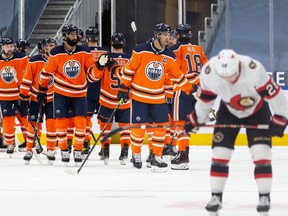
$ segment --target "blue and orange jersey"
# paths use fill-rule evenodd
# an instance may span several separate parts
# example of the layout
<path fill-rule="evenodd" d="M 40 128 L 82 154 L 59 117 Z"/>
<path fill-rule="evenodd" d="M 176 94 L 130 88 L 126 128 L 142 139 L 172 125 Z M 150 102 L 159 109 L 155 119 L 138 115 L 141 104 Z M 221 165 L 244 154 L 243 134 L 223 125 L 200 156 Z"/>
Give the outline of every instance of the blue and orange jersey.
<path fill-rule="evenodd" d="M 118 90 L 120 83 L 120 81 L 121 73 L 115 72 L 117 73 L 112 73 L 108 71 L 108 68 L 105 68 L 104 71 L 101 81 L 100 96 L 99 102 L 101 105 L 111 109 L 115 109 L 119 101 L 117 98 Z M 130 58 L 130 55 L 123 53 L 111 53 L 110 52 L 109 57 L 114 59 L 122 67 L 126 65 Z M 126 109 L 130 107 L 130 100 L 128 100 L 127 103 L 120 105 L 119 109 Z"/>
<path fill-rule="evenodd" d="M 8 59 L 4 59 L 1 54 L 0 57 L 0 100 L 12 101 L 13 100 L 18 100 L 19 96 L 19 89 L 26 67 L 28 61 L 28 57 L 24 54 L 17 52 L 15 52 L 12 57 L 13 58 Z"/>
<path fill-rule="evenodd" d="M 139 101 L 145 103 L 154 104 L 158 104 L 165 103 L 165 86 L 169 86 L 170 80 L 172 81 L 173 85 L 173 90 L 175 91 L 180 89 L 188 93 L 192 90 L 192 86 L 185 77 L 183 73 L 178 66 L 175 59 L 175 54 L 170 49 L 166 48 L 161 51 L 154 47 L 153 42 L 148 43 L 144 43 L 137 46 L 133 51 L 132 56 L 128 64 L 124 67 L 123 75 L 121 81 L 124 85 L 130 88 L 130 95 L 133 100 Z"/>
<path fill-rule="evenodd" d="M 45 65 L 41 74 L 40 79 L 40 85 L 46 88 L 49 84 L 51 76 L 55 75 L 54 76 L 54 91 L 59 94 L 69 97 L 85 97 L 87 94 L 87 75 L 90 81 L 95 81 L 99 80 L 102 75 L 102 72 L 98 70 L 95 65 L 95 61 L 90 51 L 87 47 L 81 46 L 76 46 L 75 50 L 69 53 L 65 50 L 64 45 L 62 45 L 52 49 L 49 56 L 47 65 Z"/>
<path fill-rule="evenodd" d="M 186 78 L 190 81 L 191 84 L 199 84 L 200 80 L 199 75 L 202 67 L 208 60 L 201 46 L 193 45 L 189 42 L 185 43 L 182 42 L 175 45 L 171 48 L 174 52 L 176 57 L 176 61 L 181 70 L 185 74 Z"/>
<path fill-rule="evenodd" d="M 41 73 L 43 68 L 45 64 L 47 64 L 48 59 L 44 56 L 40 54 L 34 56 L 32 56 L 29 61 L 27 65 L 25 74 L 24 74 L 20 88 L 20 94 L 24 95 L 25 96 L 30 96 L 31 100 L 37 102 L 37 96 L 39 85 Z M 52 102 L 53 100 L 54 86 L 54 80 L 51 76 L 50 81 L 48 86 L 47 97 L 47 102 Z"/>

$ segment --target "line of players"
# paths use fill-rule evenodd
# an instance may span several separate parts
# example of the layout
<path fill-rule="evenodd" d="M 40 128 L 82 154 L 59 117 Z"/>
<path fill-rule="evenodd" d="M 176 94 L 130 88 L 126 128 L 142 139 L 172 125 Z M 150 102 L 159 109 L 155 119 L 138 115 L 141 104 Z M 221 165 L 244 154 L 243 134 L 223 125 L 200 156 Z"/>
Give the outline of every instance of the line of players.
<path fill-rule="evenodd" d="M 92 116 L 96 113 L 101 131 L 104 127 L 107 121 L 119 100 L 118 89 L 121 84 L 121 79 L 130 56 L 122 52 L 125 45 L 125 39 L 123 33 L 114 33 L 111 39 L 114 51 L 110 53 L 105 49 L 98 46 L 99 34 L 98 30 L 92 27 L 86 30 L 85 38 L 88 49 L 79 50 L 79 53 L 83 52 L 92 53 L 95 61 L 97 60 L 99 73 L 95 76 L 88 74 L 88 84 L 84 83 L 84 87 L 73 86 L 80 91 L 84 91 L 87 84 L 87 103 L 83 100 L 79 102 L 87 105 L 87 111 L 83 116 L 87 116 L 84 121 L 78 118 L 77 109 L 70 107 L 67 116 L 61 114 L 55 119 L 55 97 L 62 96 L 66 96 L 61 100 L 66 100 L 74 89 L 70 90 L 64 89 L 71 84 L 62 82 L 63 77 L 55 79 L 54 74 L 45 73 L 45 67 L 49 66 L 49 59 L 62 55 L 72 56 L 76 54 L 80 46 L 84 33 L 73 25 L 67 25 L 62 29 L 63 39 L 62 52 L 51 55 L 50 51 L 58 45 L 53 39 L 47 38 L 43 40 L 39 47 L 39 54 L 29 59 L 23 55 L 25 62 L 22 71 L 26 70 L 24 78 L 20 77 L 13 80 L 20 89 L 19 102 L 16 103 L 16 95 L 11 104 L 10 121 L 3 115 L 4 140 L 7 145 L 7 153 L 14 153 L 15 141 L 12 137 L 14 127 L 12 119 L 15 115 L 15 108 L 21 114 L 23 119 L 27 118 L 27 111 L 29 110 L 29 122 L 23 122 L 23 129 L 26 125 L 27 131 L 23 132 L 27 150 L 24 160 L 29 161 L 32 157 L 32 146 L 40 102 L 45 102 L 43 109 L 46 119 L 46 139 L 47 149 L 46 153 L 49 161 L 55 160 L 55 148 L 57 144 L 61 148 L 62 162 L 69 162 L 73 135 L 75 136 L 74 143 L 74 162 L 82 162 L 82 156 L 87 154 L 89 150 L 91 137 Z M 151 63 L 155 57 L 162 57 L 161 64 L 168 59 L 173 59 L 176 63 L 171 65 L 181 72 L 182 81 L 193 84 L 195 93 L 199 79 L 199 74 L 202 66 L 208 61 L 200 46 L 191 45 L 192 29 L 189 24 L 181 24 L 177 26 L 176 30 L 172 31 L 169 25 L 161 23 L 155 26 L 153 39 L 145 43 L 152 55 Z M 176 157 L 171 161 L 173 169 L 188 169 L 189 157 L 188 158 L 190 136 L 183 132 L 183 126 L 165 131 L 166 135 L 164 142 L 152 138 L 158 132 L 154 130 L 147 131 L 149 135 L 148 141 L 150 150 L 150 154 L 147 160 L 147 166 L 150 167 L 153 155 L 160 159 L 162 154 Z M 181 86 L 174 76 L 161 88 L 165 89 L 166 97 L 161 94 L 160 99 L 155 103 L 170 107 L 169 120 L 171 124 L 174 120 L 176 125 L 185 125 L 186 115 L 190 113 L 195 103 L 195 97 L 189 92 L 193 89 L 191 85 L 185 84 L 187 94 L 180 90 Z M 135 111 L 130 114 L 130 107 L 131 99 L 121 105 L 115 116 L 115 120 L 121 127 L 130 124 L 130 115 L 134 115 Z M 130 142 L 130 130 L 120 132 L 121 154 L 119 158 L 122 164 L 126 164 Z M 76 67 L 81 67 L 77 61 L 68 58 L 63 66 L 63 74 L 73 80 L 79 72 Z M 108 164 L 110 140 L 101 144 L 101 150 L 99 154 L 106 164 Z M 135 152 L 142 152 L 136 146 L 144 140 L 135 142 L 131 139 L 134 165 L 137 169 L 142 167 L 142 161 L 135 162 Z M 104 54 L 108 54 L 109 58 L 103 66 L 99 65 L 99 57 Z M 157 81 L 155 70 L 156 63 L 150 69 L 150 76 Z M 8 42 L 2 41 L 2 47 L 13 45 L 13 41 Z M 104 132 L 103 137 L 111 130 L 112 122 Z M 115 59 L 118 65 L 122 70 L 114 70 Z M 161 73 L 165 73 L 165 77 L 170 72 L 163 67 Z M 154 119 L 150 119 L 144 123 L 158 123 Z M 36 134 L 41 137 L 41 126 Z M 64 113 L 61 105 L 57 111 Z M 174 80 L 174 95 L 171 80 Z M 162 165 L 156 164 L 161 167 L 165 163 L 159 160 Z M 133 98 L 133 93 L 131 90 L 132 100 L 139 101 Z M 156 94 L 152 93 L 155 98 L 160 98 Z M 169 144 L 173 136 L 173 145 Z M 22 74 L 17 69 L 15 74 Z M 13 51 L 13 59 L 17 56 Z M 75 106 L 68 101 L 69 106 Z M 158 149 L 152 152 L 156 145 Z M 43 79 L 46 86 L 42 86 Z M 153 100 L 147 104 L 154 104 Z M 84 138 L 83 149 L 81 143 Z M 179 152 L 176 147 L 177 140 Z M 132 129 L 131 138 L 134 135 Z M 54 102 L 54 114 L 53 111 L 53 100 Z M 75 126 L 81 122 L 80 126 Z M 14 80 L 23 80 L 21 82 Z"/>

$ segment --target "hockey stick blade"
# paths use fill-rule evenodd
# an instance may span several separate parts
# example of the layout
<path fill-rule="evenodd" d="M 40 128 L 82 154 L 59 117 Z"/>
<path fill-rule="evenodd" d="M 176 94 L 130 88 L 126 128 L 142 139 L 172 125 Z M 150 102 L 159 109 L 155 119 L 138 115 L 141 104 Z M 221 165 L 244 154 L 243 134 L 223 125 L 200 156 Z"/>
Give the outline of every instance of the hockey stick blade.
<path fill-rule="evenodd" d="M 34 155 L 39 164 L 43 165 L 43 162 L 40 157 L 36 150 L 36 148 L 32 148 L 33 155 Z"/>
<path fill-rule="evenodd" d="M 65 169 L 65 173 L 68 175 L 75 175 L 79 173 L 78 170 L 79 169 Z"/>
<path fill-rule="evenodd" d="M 135 32 L 137 31 L 137 29 L 135 21 L 132 21 L 131 23 L 131 27 L 134 33 Z"/>

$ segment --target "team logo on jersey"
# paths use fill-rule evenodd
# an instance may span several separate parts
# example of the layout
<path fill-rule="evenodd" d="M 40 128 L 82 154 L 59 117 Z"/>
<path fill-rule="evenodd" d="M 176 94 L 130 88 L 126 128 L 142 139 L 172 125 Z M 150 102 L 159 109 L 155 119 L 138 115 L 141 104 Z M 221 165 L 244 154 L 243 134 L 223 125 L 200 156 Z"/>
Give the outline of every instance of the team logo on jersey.
<path fill-rule="evenodd" d="M 71 79 L 78 77 L 80 74 L 80 67 L 81 69 L 80 63 L 74 60 L 70 60 L 64 64 L 63 68 L 64 74 L 69 78 L 73 78 Z"/>
<path fill-rule="evenodd" d="M 50 80 L 49 81 L 48 86 L 51 87 L 54 83 L 54 76 L 51 76 Z M 40 84 L 40 79 L 42 72 L 40 72 L 38 76 L 38 81 Z"/>
<path fill-rule="evenodd" d="M 146 75 L 149 79 L 153 81 L 157 81 L 161 79 L 163 75 L 164 71 L 164 69 L 163 65 L 159 62 L 150 62 L 146 67 Z"/>
<path fill-rule="evenodd" d="M 244 111 L 246 109 L 250 108 L 254 106 L 256 102 L 257 101 L 255 97 L 247 96 L 242 96 L 239 94 L 231 98 L 229 105 L 235 109 L 238 110 Z"/>
<path fill-rule="evenodd" d="M 218 133 L 215 133 L 213 137 L 213 141 L 216 143 L 220 143 L 222 140 L 223 142 L 224 136 L 225 135 L 221 132 L 216 132 Z"/>
<path fill-rule="evenodd" d="M 7 67 L 2 68 L 0 74 L 1 72 L 1 79 L 4 80 L 2 81 L 6 83 L 10 83 L 14 82 L 16 76 L 16 72 L 14 68 L 9 66 L 5 66 Z"/>

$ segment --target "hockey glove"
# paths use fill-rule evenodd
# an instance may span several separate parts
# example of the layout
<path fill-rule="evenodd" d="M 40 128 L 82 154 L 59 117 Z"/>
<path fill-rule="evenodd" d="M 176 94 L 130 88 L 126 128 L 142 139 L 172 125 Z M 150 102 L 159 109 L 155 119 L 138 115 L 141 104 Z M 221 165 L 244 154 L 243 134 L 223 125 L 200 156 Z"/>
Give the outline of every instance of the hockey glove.
<path fill-rule="evenodd" d="M 29 98 L 30 98 L 29 96 L 25 96 L 21 94 L 20 93 L 18 103 L 21 108 L 27 111 L 29 108 Z"/>
<path fill-rule="evenodd" d="M 108 60 L 109 59 L 108 54 L 102 54 L 102 56 L 101 54 L 95 64 L 96 66 L 99 70 L 103 70 L 104 68 L 107 64 Z"/>
<path fill-rule="evenodd" d="M 47 87 L 43 87 L 39 85 L 37 97 L 37 101 L 40 103 L 46 103 L 47 101 L 47 92 L 48 88 Z"/>
<path fill-rule="evenodd" d="M 125 85 L 121 84 L 119 87 L 118 91 L 118 95 L 117 96 L 118 100 L 121 100 L 122 98 L 124 104 L 125 103 L 126 103 L 129 98 L 129 94 L 130 88 L 126 87 Z"/>
<path fill-rule="evenodd" d="M 184 128 L 186 134 L 192 133 L 196 133 L 199 129 L 198 125 L 199 126 L 200 125 L 197 120 L 197 116 L 195 111 L 193 111 L 193 112 L 187 115 L 187 118 Z"/>
<path fill-rule="evenodd" d="M 112 72 L 113 73 L 117 67 L 118 66 L 119 68 L 118 62 L 115 60 L 111 58 L 110 60 L 109 58 L 109 62 L 108 60 L 107 65 L 109 72 Z"/>
<path fill-rule="evenodd" d="M 287 125 L 287 119 L 285 117 L 278 115 L 274 115 L 272 118 L 272 119 L 269 125 L 269 128 L 271 136 L 275 136 L 282 137 L 284 136 L 284 132 Z"/>

